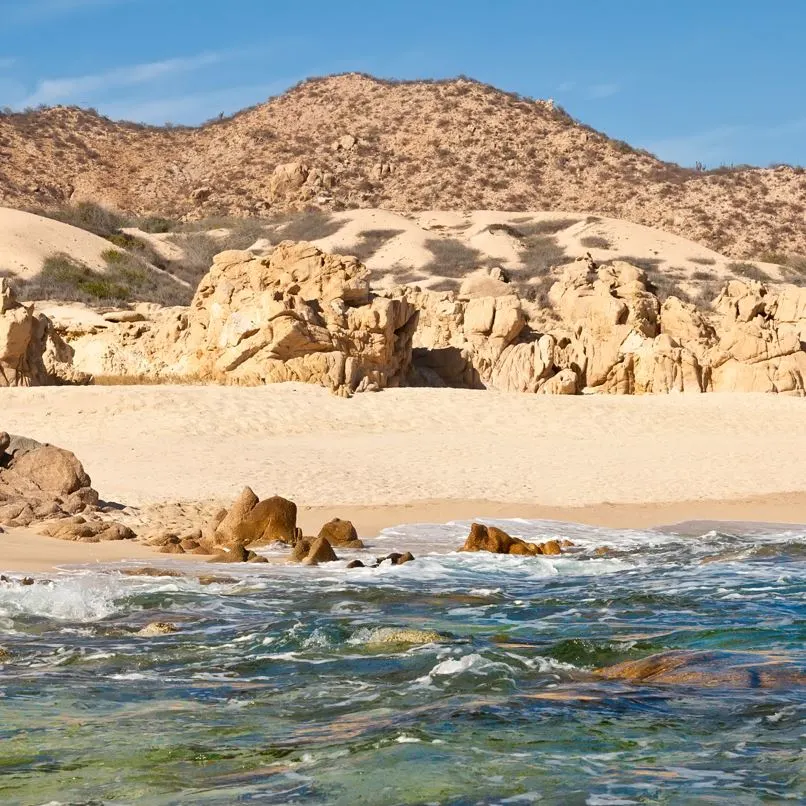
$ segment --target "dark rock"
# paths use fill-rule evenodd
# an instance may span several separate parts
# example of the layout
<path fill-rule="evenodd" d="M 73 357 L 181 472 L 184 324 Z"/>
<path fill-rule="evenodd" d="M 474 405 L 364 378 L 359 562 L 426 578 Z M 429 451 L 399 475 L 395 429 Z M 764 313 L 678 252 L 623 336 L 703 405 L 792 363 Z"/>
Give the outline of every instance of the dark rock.
<path fill-rule="evenodd" d="M 348 569 L 359 568 L 363 568 L 367 566 L 361 561 L 356 559 L 349 562 L 346 567 Z"/>

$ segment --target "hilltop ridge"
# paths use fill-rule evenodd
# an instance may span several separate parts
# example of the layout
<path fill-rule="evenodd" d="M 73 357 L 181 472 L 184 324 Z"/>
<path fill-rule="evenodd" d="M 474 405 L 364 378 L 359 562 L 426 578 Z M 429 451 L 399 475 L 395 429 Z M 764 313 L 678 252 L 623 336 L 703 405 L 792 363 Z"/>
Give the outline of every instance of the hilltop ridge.
<path fill-rule="evenodd" d="M 0 205 L 45 209 L 84 199 L 136 214 L 195 219 L 218 215 L 265 216 L 296 209 L 317 208 L 325 210 L 372 207 L 408 212 L 428 209 L 537 211 L 541 210 L 592 211 L 677 233 L 731 256 L 784 262 L 791 254 L 806 254 L 806 172 L 798 167 L 740 168 L 704 172 L 673 165 L 579 123 L 551 102 L 530 100 L 469 79 L 393 82 L 354 73 L 307 80 L 270 101 L 199 127 L 153 127 L 111 120 L 71 106 L 0 115 Z"/>

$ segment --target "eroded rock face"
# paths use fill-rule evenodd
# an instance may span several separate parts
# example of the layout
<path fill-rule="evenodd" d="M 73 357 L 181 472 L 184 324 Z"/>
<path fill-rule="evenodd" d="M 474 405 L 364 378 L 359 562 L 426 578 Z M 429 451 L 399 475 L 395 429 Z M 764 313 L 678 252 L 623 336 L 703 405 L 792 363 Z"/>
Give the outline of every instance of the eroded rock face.
<path fill-rule="evenodd" d="M 84 384 L 91 380 L 90 376 L 74 369 L 72 365 L 73 351 L 56 332 L 50 320 L 42 314 L 34 314 L 33 309 L 18 302 L 11 287 L 5 278 L 0 277 L 0 387 L 56 385 L 63 384 Z"/>
<path fill-rule="evenodd" d="M 600 267 L 588 257 L 558 268 L 540 326 L 528 323 L 523 302 L 504 281 L 493 290 L 465 295 L 403 287 L 375 295 L 370 291 L 368 270 L 354 258 L 327 254 L 310 244 L 283 242 L 264 257 L 241 251 L 219 253 L 189 308 L 140 311 L 146 320 L 113 323 L 103 332 L 77 337 L 75 365 L 93 374 L 189 376 L 214 382 L 248 384 L 299 381 L 323 385 L 342 395 L 403 385 L 470 388 L 545 394 L 654 394 L 732 391 L 806 394 L 806 290 L 792 286 L 730 281 L 711 310 L 698 307 L 672 296 L 661 302 L 643 271 L 621 260 Z M 305 171 L 299 166 L 282 170 L 283 182 L 299 182 Z"/>
<path fill-rule="evenodd" d="M 373 296 L 369 288 L 369 271 L 354 258 L 327 254 L 307 243 L 282 242 L 266 257 L 256 257 L 250 252 L 228 251 L 215 256 L 213 267 L 200 284 L 190 308 L 167 321 L 123 326 L 119 329 L 77 340 L 79 362 L 99 373 L 195 376 L 205 380 L 244 384 L 298 381 L 323 385 L 343 395 L 401 385 L 411 361 L 411 341 L 417 318 L 416 309 L 405 300 Z"/>

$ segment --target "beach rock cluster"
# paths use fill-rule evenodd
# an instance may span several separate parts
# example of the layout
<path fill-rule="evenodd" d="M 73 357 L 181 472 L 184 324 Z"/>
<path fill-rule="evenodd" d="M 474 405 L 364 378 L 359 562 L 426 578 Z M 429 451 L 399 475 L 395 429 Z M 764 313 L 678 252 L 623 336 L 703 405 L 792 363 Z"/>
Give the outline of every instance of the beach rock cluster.
<path fill-rule="evenodd" d="M 551 540 L 538 544 L 524 541 L 520 538 L 512 536 L 499 528 L 478 523 L 472 523 L 468 537 L 459 551 L 470 552 L 484 551 L 493 553 L 526 556 L 551 555 L 560 555 L 564 547 L 572 547 L 573 543 L 567 540 Z"/>
<path fill-rule="evenodd" d="M 730 280 L 712 306 L 696 306 L 672 295 L 662 300 L 644 271 L 620 259 L 599 267 L 589 256 L 558 268 L 539 325 L 527 316 L 528 305 L 498 273 L 458 294 L 406 286 L 371 294 L 367 269 L 353 257 L 328 254 L 311 244 L 285 241 L 265 256 L 239 251 L 221 252 L 200 284 L 190 308 L 137 308 L 135 320 L 107 321 L 103 330 L 74 338 L 75 365 L 88 373 L 158 378 L 185 377 L 214 382 L 244 384 L 299 381 L 323 385 L 342 395 L 403 385 L 489 389 L 544 394 L 650 394 L 720 392 L 771 392 L 802 395 L 806 392 L 806 290 L 790 285 Z"/>
<path fill-rule="evenodd" d="M 0 276 L 0 387 L 33 386 L 88 383 L 91 379 L 89 375 L 81 372 L 73 366 L 73 350 L 58 334 L 49 318 L 42 314 L 35 314 L 32 307 L 19 303 L 7 279 Z"/>
<path fill-rule="evenodd" d="M 159 548 L 162 553 L 211 555 L 209 562 L 267 562 L 266 558 L 249 547 L 282 543 L 291 549 L 290 561 L 311 565 L 338 560 L 334 547 L 349 549 L 363 549 L 364 545 L 351 521 L 335 518 L 324 524 L 316 537 L 305 536 L 297 524 L 297 508 L 293 501 L 277 496 L 260 500 L 251 488 L 246 486 L 229 508 L 220 508 L 198 529 L 192 530 L 183 535 L 162 531 L 149 537 L 148 544 Z"/>
<path fill-rule="evenodd" d="M 555 323 L 542 332 L 531 328 L 521 310 L 521 302 L 516 295 L 462 299 L 453 294 L 406 289 L 399 291 L 420 310 L 420 322 L 415 337 L 412 382 L 419 385 L 467 387 L 550 394 L 664 394 L 672 392 L 772 392 L 803 395 L 806 388 L 806 353 L 803 347 L 806 330 L 806 290 L 790 285 L 771 285 L 749 280 L 728 282 L 711 310 L 701 309 L 672 295 L 661 302 L 642 270 L 621 260 L 601 267 L 586 257 L 558 269 L 559 278 L 550 289 L 549 300 Z"/>
<path fill-rule="evenodd" d="M 326 254 L 309 243 L 282 242 L 266 257 L 257 257 L 252 252 L 228 251 L 216 256 L 210 272 L 202 279 L 189 309 L 175 309 L 151 322 L 127 323 L 75 341 L 79 364 L 99 374 L 166 376 L 186 376 L 223 383 L 250 384 L 297 381 L 323 385 L 344 396 L 361 391 L 374 391 L 405 382 L 411 358 L 411 341 L 417 321 L 417 310 L 405 299 L 391 299 L 370 294 L 368 270 L 353 257 Z"/>
<path fill-rule="evenodd" d="M 98 492 L 93 488 L 90 478 L 74 454 L 53 445 L 46 445 L 29 438 L 0 432 L 0 523 L 9 526 L 29 526 L 42 523 L 41 531 L 69 540 L 118 540 L 133 536 L 126 527 L 97 519 Z"/>
<path fill-rule="evenodd" d="M 91 486 L 91 480 L 75 455 L 69 451 L 24 437 L 0 432 L 0 523 L 12 527 L 25 527 L 35 525 L 41 533 L 61 539 L 94 542 L 135 538 L 134 534 L 128 527 L 101 517 L 98 492 Z"/>

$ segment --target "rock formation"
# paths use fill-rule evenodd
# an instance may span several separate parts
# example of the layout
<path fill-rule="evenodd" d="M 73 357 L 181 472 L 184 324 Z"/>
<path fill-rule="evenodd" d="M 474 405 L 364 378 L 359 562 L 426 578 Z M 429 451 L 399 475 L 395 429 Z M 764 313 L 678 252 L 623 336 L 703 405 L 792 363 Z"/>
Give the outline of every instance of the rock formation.
<path fill-rule="evenodd" d="M 138 309 L 135 316 L 107 317 L 106 330 L 75 338 L 76 366 L 94 374 L 192 377 L 213 382 L 245 384 L 297 381 L 321 384 L 342 395 L 402 385 L 446 386 L 546 394 L 654 394 L 724 391 L 772 392 L 802 395 L 806 392 L 806 288 L 730 280 L 712 307 L 697 307 L 672 295 L 662 301 L 642 270 L 621 260 L 599 267 L 588 257 L 556 269 L 547 304 L 538 309 L 510 292 L 502 279 L 489 297 L 402 287 L 372 295 L 367 270 L 355 258 L 327 254 L 307 243 L 282 242 L 266 257 L 231 251 L 217 255 L 212 269 L 200 284 L 190 308 Z"/>
<path fill-rule="evenodd" d="M 478 523 L 472 523 L 468 537 L 459 551 L 470 552 L 484 551 L 493 553 L 525 556 L 554 555 L 561 554 L 561 545 L 571 546 L 570 541 L 563 541 L 563 545 L 558 540 L 552 540 L 539 544 L 531 543 L 510 535 L 497 527 L 488 526 Z"/>
<path fill-rule="evenodd" d="M 358 535 L 356 530 L 351 521 L 335 518 L 323 525 L 318 535 L 319 538 L 326 538 L 332 546 L 338 546 L 351 549 L 360 549 L 365 547 Z"/>
<path fill-rule="evenodd" d="M 172 312 L 168 321 L 122 325 L 117 329 L 79 343 L 83 362 L 100 374 L 133 374 L 194 376 L 204 380 L 241 384 L 298 381 L 321 384 L 345 395 L 400 385 L 408 372 L 417 313 L 409 301 L 371 295 L 368 270 L 354 258 L 327 254 L 307 243 L 282 242 L 268 257 L 260 258 L 249 252 L 227 251 L 216 256 L 211 271 L 202 279 L 189 310 Z"/>
<path fill-rule="evenodd" d="M 558 269 L 559 278 L 548 294 L 555 323 L 542 332 L 528 325 L 516 295 L 463 300 L 453 294 L 411 290 L 400 291 L 420 310 L 420 324 L 414 338 L 414 367 L 410 377 L 414 384 L 455 386 L 553 394 L 599 393 L 614 394 L 645 394 L 723 391 L 772 392 L 803 395 L 806 389 L 806 290 L 790 285 L 767 285 L 752 281 L 729 281 L 711 310 L 700 309 L 671 295 L 661 304 L 642 270 L 620 260 L 599 268 L 588 257 Z"/>
<path fill-rule="evenodd" d="M 200 549 L 209 553 L 230 552 L 233 559 L 251 544 L 266 544 L 278 541 L 293 545 L 301 535 L 296 526 L 297 507 L 293 502 L 277 496 L 260 501 L 250 487 L 246 486 L 229 510 L 220 510 L 202 530 L 197 543 Z M 170 543 L 184 550 L 180 540 Z"/>
<path fill-rule="evenodd" d="M 34 314 L 33 309 L 18 302 L 13 290 L 5 278 L 0 277 L 0 387 L 52 385 L 89 382 L 89 375 L 75 370 L 72 365 L 73 351 L 56 332 L 50 320 L 42 314 Z"/>
<path fill-rule="evenodd" d="M 27 438 L 0 432 L 0 523 L 14 527 L 23 527 L 37 524 L 41 533 L 62 539 L 92 542 L 135 538 L 134 532 L 123 525 L 100 517 L 98 492 L 91 487 L 91 480 L 74 453 Z"/>

